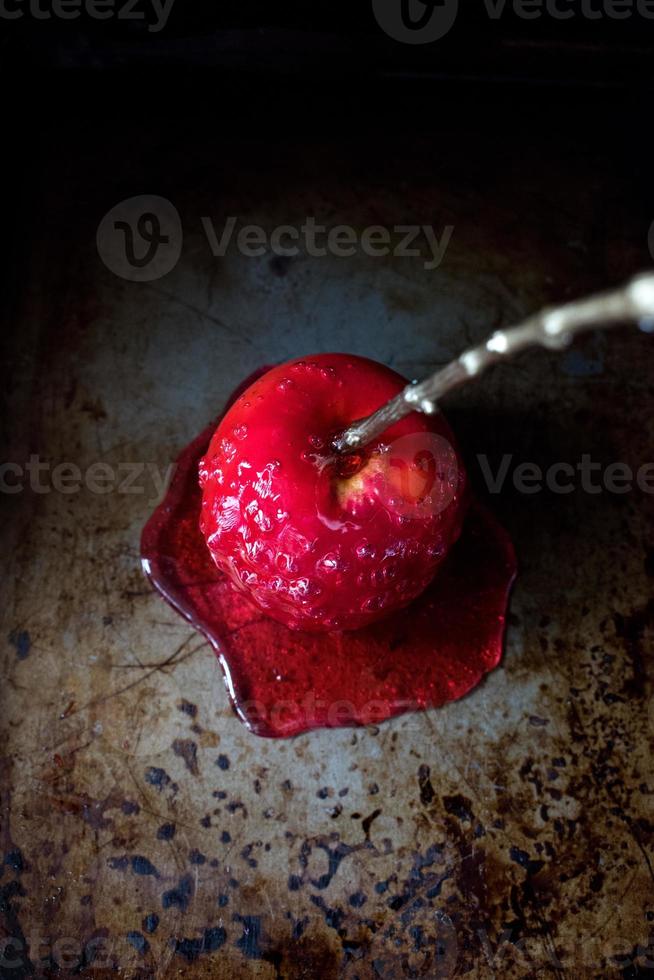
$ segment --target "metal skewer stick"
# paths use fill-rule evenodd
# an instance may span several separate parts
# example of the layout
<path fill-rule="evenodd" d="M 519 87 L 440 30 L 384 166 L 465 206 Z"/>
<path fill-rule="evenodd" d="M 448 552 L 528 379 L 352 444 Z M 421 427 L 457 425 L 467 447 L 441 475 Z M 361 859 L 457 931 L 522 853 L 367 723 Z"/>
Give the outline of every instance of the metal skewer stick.
<path fill-rule="evenodd" d="M 577 334 L 595 328 L 606 328 L 628 321 L 636 321 L 645 332 L 654 332 L 654 274 L 644 274 L 636 277 L 621 288 L 543 310 L 516 326 L 495 332 L 485 343 L 469 349 L 427 379 L 409 384 L 400 393 L 369 416 L 354 423 L 333 439 L 333 449 L 342 453 L 358 449 L 379 437 L 388 427 L 414 411 L 432 414 L 438 411 L 437 402 L 445 395 L 469 380 L 478 376 L 492 365 L 506 360 L 523 350 L 536 346 L 557 349 L 565 348 Z"/>

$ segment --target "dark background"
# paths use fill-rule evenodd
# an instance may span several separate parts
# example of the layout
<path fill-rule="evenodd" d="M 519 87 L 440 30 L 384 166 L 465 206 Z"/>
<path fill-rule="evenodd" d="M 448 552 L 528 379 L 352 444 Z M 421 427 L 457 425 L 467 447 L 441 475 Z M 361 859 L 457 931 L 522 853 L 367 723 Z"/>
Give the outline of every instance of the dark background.
<path fill-rule="evenodd" d="M 347 152 L 347 145 L 372 139 L 387 156 L 409 136 L 438 134 L 442 141 L 462 138 L 493 167 L 506 166 L 505 149 L 546 147 L 548 156 L 559 143 L 561 159 L 569 152 L 568 141 L 590 161 L 607 153 L 628 171 L 648 224 L 651 210 L 651 110 L 654 81 L 654 22 L 640 17 L 556 20 L 545 13 L 537 20 L 522 19 L 507 5 L 501 17 L 492 20 L 482 3 L 460 4 L 454 27 L 435 44 L 406 45 L 389 38 L 378 26 L 370 3 L 238 2 L 205 3 L 176 0 L 163 31 L 149 33 L 148 21 L 92 20 L 83 12 L 77 20 L 35 20 L 24 3 L 22 20 L 0 20 L 0 70 L 3 86 L 3 200 L 4 308 L 11 301 L 21 249 L 29 249 L 29 223 L 43 221 L 41 196 L 57 157 L 65 157 L 72 173 L 79 158 L 96 158 L 101 169 L 106 149 L 130 156 L 137 145 L 159 145 L 163 134 L 176 151 L 187 140 L 189 158 L 205 140 L 207 145 L 243 139 L 265 160 L 267 146 L 322 142 Z M 131 183 L 139 184 L 137 162 Z"/>
<path fill-rule="evenodd" d="M 647 235 L 654 217 L 651 140 L 654 22 L 489 20 L 480 4 L 464 6 L 450 34 L 425 48 L 398 44 L 379 31 L 368 3 L 194 3 L 179 0 L 160 35 L 137 23 L 0 21 L 2 84 L 1 384 L 3 457 L 23 461 L 30 452 L 54 461 L 149 460 L 164 468 L 217 412 L 235 383 L 266 361 L 339 346 L 421 375 L 489 332 L 541 306 L 607 287 L 652 264 Z M 411 915 L 429 889 L 436 894 L 421 906 L 426 935 L 433 931 L 433 909 L 445 906 L 456 920 L 460 971 L 485 970 L 484 935 L 494 948 L 527 940 L 543 951 L 536 965 L 501 958 L 496 976 L 536 975 L 632 978 L 652 976 L 652 601 L 654 539 L 651 495 L 521 495 L 509 484 L 490 503 L 515 540 L 520 561 L 503 666 L 469 697 L 445 710 L 411 715 L 376 730 L 320 732 L 286 744 L 255 740 L 233 716 L 212 655 L 146 585 L 139 566 L 139 533 L 152 508 L 145 497 L 3 495 L 4 614 L 2 800 L 0 832 L 7 857 L 0 899 L 0 937 L 34 933 L 87 940 L 101 931 L 137 959 L 132 976 L 257 976 L 274 962 L 288 979 L 376 977 L 376 960 L 394 980 L 425 967 Z M 627 330 L 582 340 L 571 356 L 537 351 L 458 393 L 446 409 L 477 482 L 476 453 L 486 453 L 495 472 L 503 453 L 538 463 L 623 460 L 635 468 L 652 459 L 652 338 Z M 316 212 L 360 226 L 403 219 L 455 225 L 451 248 L 437 273 L 394 261 L 298 262 L 282 267 L 233 255 L 218 263 L 189 234 L 182 260 L 170 278 L 145 287 L 114 277 L 96 255 L 95 234 L 100 218 L 121 199 L 154 191 L 174 201 L 191 233 L 202 215 L 254 215 L 266 225 Z M 162 909 L 162 894 L 199 867 L 189 862 L 194 848 L 210 857 L 188 909 Z M 343 845 L 354 846 L 325 892 L 307 882 L 291 893 L 287 882 L 311 853 L 309 877 L 317 880 Z M 185 654 L 165 673 L 120 695 L 121 671 L 164 660 L 181 645 Z M 143 959 L 128 939 L 155 910 L 162 920 Z M 110 861 L 146 857 L 162 874 L 125 877 Z M 204 931 L 222 924 L 229 934 L 220 954 L 201 949 Z M 196 739 L 199 777 L 186 769 L 173 744 Z M 158 790 L 147 777 L 148 766 L 165 767 L 177 789 Z M 434 799 L 423 803 L 418 773 L 431 770 Z M 47 964 L 46 976 L 92 975 L 87 963 L 69 973 Z M 178 821 L 174 844 L 158 836 L 159 826 Z M 368 848 L 359 822 L 377 812 Z M 11 977 L 35 974 L 27 958 Z M 231 768 L 217 768 L 218 743 Z"/>

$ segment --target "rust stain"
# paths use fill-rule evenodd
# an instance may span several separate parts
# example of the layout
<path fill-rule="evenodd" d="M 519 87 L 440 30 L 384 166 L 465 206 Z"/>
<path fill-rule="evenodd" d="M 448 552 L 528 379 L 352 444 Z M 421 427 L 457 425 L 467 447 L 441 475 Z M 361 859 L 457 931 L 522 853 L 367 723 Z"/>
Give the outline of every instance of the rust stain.
<path fill-rule="evenodd" d="M 467 698 L 442 710 L 360 730 L 320 732 L 282 743 L 255 739 L 232 714 L 212 650 L 144 584 L 138 565 L 138 536 L 156 488 L 137 494 L 23 494 L 9 501 L 16 586 L 3 607 L 5 646 L 1 823 L 0 933 L 20 940 L 19 965 L 25 976 L 47 964 L 53 975 L 311 980 L 369 980 L 459 976 L 496 980 L 530 977 L 621 978 L 647 976 L 654 959 L 654 774 L 652 770 L 652 503 L 648 495 L 520 495 L 509 486 L 490 503 L 511 530 L 521 559 L 503 666 Z M 346 274 L 342 263 L 232 261 L 184 268 L 174 285 L 114 283 L 97 263 L 83 263 L 89 230 L 71 197 L 45 269 L 36 257 L 24 277 L 34 315 L 16 328 L 41 331 L 28 366 L 22 348 L 9 353 L 14 371 L 32 371 L 35 399 L 13 413 L 43 458 L 119 464 L 149 461 L 164 471 L 179 448 L 212 417 L 237 378 L 284 351 L 305 350 L 309 319 L 316 350 L 332 346 L 334 324 L 350 323 L 347 344 L 417 376 L 522 311 L 618 280 L 625 253 L 642 255 L 642 217 L 627 206 L 635 193 L 623 160 L 597 156 L 590 192 L 586 159 L 571 139 L 564 168 L 550 147 L 506 146 L 508 168 L 480 158 L 470 133 L 446 141 L 449 165 L 442 163 L 442 146 L 408 141 L 394 159 L 351 148 L 367 177 L 385 192 L 367 193 L 348 160 L 324 150 L 302 156 L 307 214 L 329 205 L 335 222 L 401 224 L 411 212 L 454 222 L 451 250 L 435 276 L 414 263 L 353 259 Z M 647 462 L 652 443 L 652 393 L 642 380 L 647 339 L 627 333 L 606 349 L 603 375 L 572 380 L 553 355 L 537 355 L 453 399 L 449 415 L 478 483 L 477 453 L 547 464 L 591 453 L 596 459 Z M 277 207 L 251 217 L 265 225 L 297 210 L 297 159 L 264 172 L 234 146 L 224 146 L 219 164 Z M 181 212 L 242 213 L 258 204 L 195 170 L 178 203 Z M 71 193 L 69 163 L 54 158 L 45 193 Z M 165 170 L 184 173 L 189 149 L 171 139 Z M 104 141 L 109 171 L 124 175 L 124 154 Z M 605 248 L 597 245 L 597 202 L 607 207 Z M 103 212 L 90 176 L 79 192 Z M 415 167 L 425 168 L 415 185 L 392 192 Z M 595 259 L 589 263 L 568 241 L 587 241 Z M 384 300 L 372 317 L 367 302 L 373 293 Z M 58 941 L 73 938 L 69 955 Z"/>

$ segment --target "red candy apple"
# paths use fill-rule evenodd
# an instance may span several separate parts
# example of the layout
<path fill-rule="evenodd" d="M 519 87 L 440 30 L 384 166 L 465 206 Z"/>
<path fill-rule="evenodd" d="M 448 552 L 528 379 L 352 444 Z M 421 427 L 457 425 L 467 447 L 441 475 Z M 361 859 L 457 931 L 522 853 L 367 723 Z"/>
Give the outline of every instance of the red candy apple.
<path fill-rule="evenodd" d="M 367 358 L 341 354 L 322 354 L 277 366 L 258 378 L 236 401 L 220 421 L 199 470 L 202 490 L 201 529 L 216 565 L 267 614 L 295 630 L 323 631 L 359 628 L 408 603 L 424 590 L 460 532 L 467 498 L 465 472 L 444 417 L 414 413 L 389 428 L 381 439 L 357 453 L 338 455 L 330 448 L 334 436 L 354 421 L 368 415 L 398 393 L 408 382 L 390 369 Z"/>

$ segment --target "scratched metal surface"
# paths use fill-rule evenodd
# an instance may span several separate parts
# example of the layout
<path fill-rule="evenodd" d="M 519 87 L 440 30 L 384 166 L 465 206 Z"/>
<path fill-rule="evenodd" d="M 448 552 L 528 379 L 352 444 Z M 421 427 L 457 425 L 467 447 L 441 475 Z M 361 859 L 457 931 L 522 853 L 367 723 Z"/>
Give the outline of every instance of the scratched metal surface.
<path fill-rule="evenodd" d="M 653 882 L 651 737 L 652 497 L 642 494 L 519 494 L 508 484 L 491 503 L 514 536 L 521 562 L 503 665 L 462 702 L 367 729 L 323 731 L 276 743 L 254 737 L 234 718 L 211 650 L 144 582 L 138 563 L 138 536 L 158 494 L 151 478 L 140 477 L 141 493 L 4 494 L 2 830 L 1 929 L 18 944 L 4 949 L 3 975 L 102 975 L 109 964 L 121 976 L 248 978 L 596 977 L 652 975 Z M 573 133 L 559 146 L 498 147 L 490 163 L 463 130 L 446 140 L 409 139 L 389 156 L 370 137 L 339 151 L 320 146 L 297 151 L 274 146 L 265 174 L 251 151 L 189 127 L 173 140 L 162 131 L 127 156 L 97 133 L 79 146 L 73 165 L 53 140 L 37 178 L 40 206 L 13 316 L 10 459 L 32 452 L 54 462 L 166 465 L 216 412 L 237 381 L 265 361 L 334 348 L 372 355 L 411 376 L 444 362 L 469 342 L 543 304 L 610 283 L 651 262 L 629 156 L 593 156 L 593 177 Z M 636 468 L 652 454 L 652 339 L 627 332 L 584 342 L 571 356 L 535 354 L 459 394 L 448 411 L 479 483 L 478 453 L 487 451 L 494 469 L 505 452 L 522 461 L 624 460 Z M 438 271 L 425 271 L 420 259 L 302 257 L 288 262 L 210 254 L 198 218 L 233 214 L 272 227 L 314 214 L 331 224 L 452 223 L 452 242 Z M 122 281 L 102 266 L 93 247 L 96 222 L 116 200 L 144 190 L 169 195 L 182 215 L 186 235 L 181 262 L 166 278 L 148 285 Z"/>

